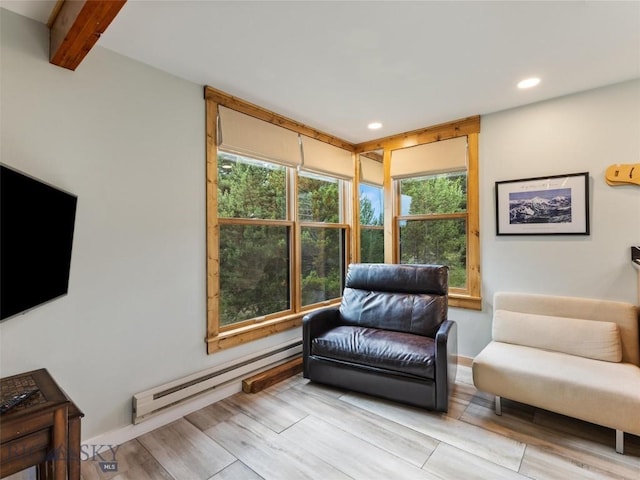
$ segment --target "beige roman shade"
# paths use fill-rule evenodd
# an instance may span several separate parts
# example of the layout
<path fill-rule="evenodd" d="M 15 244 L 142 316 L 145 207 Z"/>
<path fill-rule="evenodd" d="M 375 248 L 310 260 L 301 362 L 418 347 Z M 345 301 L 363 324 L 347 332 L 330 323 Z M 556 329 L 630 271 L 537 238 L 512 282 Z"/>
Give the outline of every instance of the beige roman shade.
<path fill-rule="evenodd" d="M 299 135 L 295 132 L 220 105 L 218 109 L 219 119 L 219 148 L 225 150 L 250 157 L 273 162 L 288 166 L 299 166 L 301 162 L 301 155 Z"/>
<path fill-rule="evenodd" d="M 303 151 L 303 162 L 301 169 L 307 171 L 324 174 L 345 179 L 353 179 L 354 175 L 354 169 L 353 156 L 350 151 L 342 149 L 330 144 L 302 135 L 301 135 Z"/>
<path fill-rule="evenodd" d="M 360 181 L 368 184 L 382 186 L 384 182 L 384 171 L 382 163 L 362 155 L 359 155 L 360 165 Z"/>
<path fill-rule="evenodd" d="M 415 146 L 392 151 L 391 164 L 391 176 L 395 178 L 412 177 L 430 174 L 466 170 L 467 160 L 467 137 L 463 136 L 450 139 Z"/>

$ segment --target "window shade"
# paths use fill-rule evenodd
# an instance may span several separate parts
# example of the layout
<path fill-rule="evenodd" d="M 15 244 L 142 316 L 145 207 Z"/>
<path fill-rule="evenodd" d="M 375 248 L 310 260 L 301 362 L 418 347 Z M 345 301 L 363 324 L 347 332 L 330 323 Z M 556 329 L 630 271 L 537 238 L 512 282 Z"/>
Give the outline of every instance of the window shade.
<path fill-rule="evenodd" d="M 360 166 L 360 181 L 369 184 L 382 186 L 384 182 L 384 172 L 382 163 L 359 154 Z"/>
<path fill-rule="evenodd" d="M 301 164 L 301 153 L 298 133 L 219 105 L 218 110 L 220 122 L 219 127 L 219 148 L 250 157 L 274 162 L 288 166 L 297 166 Z"/>
<path fill-rule="evenodd" d="M 454 138 L 392 151 L 391 166 L 391 176 L 395 178 L 407 177 L 462 170 L 466 170 L 467 148 L 467 136 Z"/>
<path fill-rule="evenodd" d="M 301 168 L 308 171 L 327 174 L 333 176 L 348 179 L 353 179 L 354 175 L 354 171 L 353 156 L 351 152 L 321 141 L 302 135 L 303 156 L 304 160 Z"/>

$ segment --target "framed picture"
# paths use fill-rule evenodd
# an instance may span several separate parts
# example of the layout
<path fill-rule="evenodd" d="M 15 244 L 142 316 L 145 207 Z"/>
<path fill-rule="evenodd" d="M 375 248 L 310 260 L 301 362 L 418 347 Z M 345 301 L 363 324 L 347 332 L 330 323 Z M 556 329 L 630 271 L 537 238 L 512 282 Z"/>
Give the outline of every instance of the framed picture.
<path fill-rule="evenodd" d="M 572 174 L 504 181 L 496 182 L 496 221 L 497 235 L 589 235 L 588 184 L 590 175 L 586 172 Z"/>

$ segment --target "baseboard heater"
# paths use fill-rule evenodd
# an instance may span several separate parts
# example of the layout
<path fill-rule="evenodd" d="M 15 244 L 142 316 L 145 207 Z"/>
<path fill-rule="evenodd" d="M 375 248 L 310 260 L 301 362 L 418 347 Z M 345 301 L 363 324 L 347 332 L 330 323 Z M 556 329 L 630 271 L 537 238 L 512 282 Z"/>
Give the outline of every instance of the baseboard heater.
<path fill-rule="evenodd" d="M 248 375 L 255 374 L 286 362 L 300 355 L 302 351 L 302 342 L 298 339 L 251 354 L 228 363 L 216 366 L 211 368 L 145 391 L 134 395 L 132 419 L 135 425 L 164 410 L 207 393 L 216 388 L 234 381 L 239 381 Z"/>

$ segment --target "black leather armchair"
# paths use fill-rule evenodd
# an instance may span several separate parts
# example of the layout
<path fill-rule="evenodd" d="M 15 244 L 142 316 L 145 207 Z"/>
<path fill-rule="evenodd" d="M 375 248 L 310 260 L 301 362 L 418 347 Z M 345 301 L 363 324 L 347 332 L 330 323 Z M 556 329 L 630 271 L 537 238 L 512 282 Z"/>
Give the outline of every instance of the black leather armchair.
<path fill-rule="evenodd" d="M 455 381 L 457 362 L 457 324 L 447 319 L 448 307 L 448 267 L 435 265 L 360 264 L 353 264 L 348 267 L 342 301 L 339 308 L 328 308 L 310 313 L 303 318 L 303 349 L 304 377 L 314 381 L 369 394 L 433 410 L 448 411 L 449 394 Z"/>

